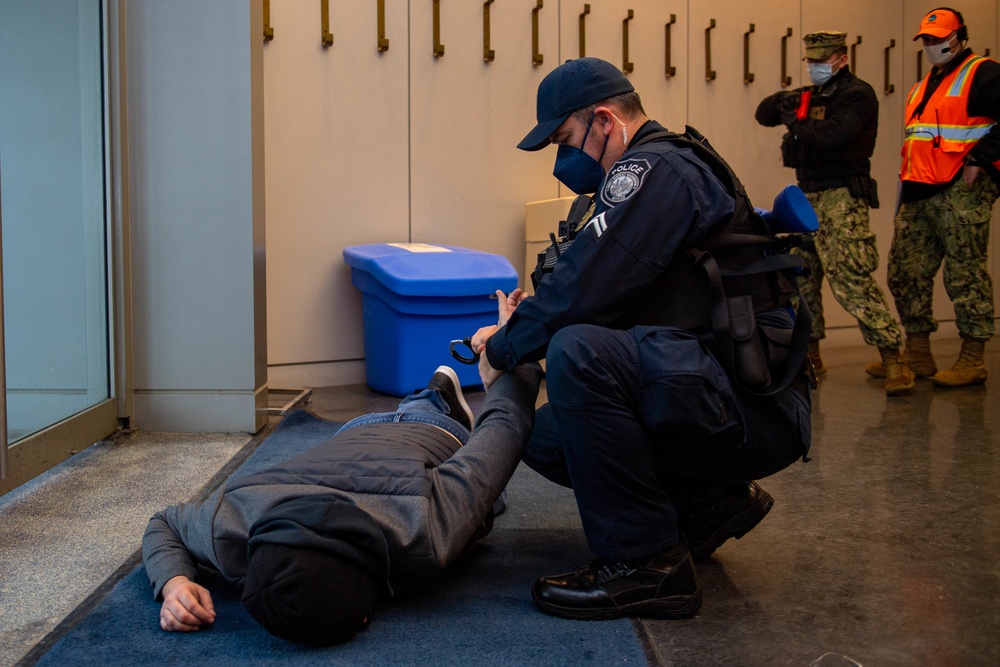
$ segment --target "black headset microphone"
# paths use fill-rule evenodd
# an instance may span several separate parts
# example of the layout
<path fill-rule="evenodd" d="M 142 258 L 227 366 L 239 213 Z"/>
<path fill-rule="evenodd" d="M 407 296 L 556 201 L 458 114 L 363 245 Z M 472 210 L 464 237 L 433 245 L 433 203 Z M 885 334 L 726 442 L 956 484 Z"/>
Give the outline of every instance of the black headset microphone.
<path fill-rule="evenodd" d="M 953 46 L 945 45 L 940 49 L 939 55 L 944 55 L 950 53 L 953 49 L 958 47 L 961 42 L 961 40 Z"/>

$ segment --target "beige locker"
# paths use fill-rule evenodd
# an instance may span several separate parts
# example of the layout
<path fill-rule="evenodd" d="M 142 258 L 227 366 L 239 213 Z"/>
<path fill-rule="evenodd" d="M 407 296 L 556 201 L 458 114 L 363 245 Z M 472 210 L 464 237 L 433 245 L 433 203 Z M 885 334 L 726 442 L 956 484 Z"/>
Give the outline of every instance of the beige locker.
<path fill-rule="evenodd" d="M 410 176 L 411 242 L 452 244 L 504 255 L 518 268 L 523 256 L 524 202 L 557 197 L 557 183 L 551 175 L 553 155 L 525 153 L 515 146 L 535 123 L 534 92 L 544 75 L 556 66 L 558 51 L 558 3 L 546 3 L 537 13 L 535 0 L 506 0 L 490 5 L 490 33 L 493 61 L 484 59 L 484 2 L 443 2 L 439 5 L 437 34 L 444 53 L 434 56 L 434 4 L 430 2 L 410 4 Z M 538 50 L 542 56 L 542 65 L 533 65 L 532 22 L 538 18 Z"/>
<path fill-rule="evenodd" d="M 581 21 L 583 32 L 583 55 L 605 59 L 624 71 L 641 97 L 647 115 L 673 130 L 682 131 L 687 118 L 687 34 L 686 23 L 687 3 L 680 0 L 633 0 L 624 3 L 619 0 L 562 2 L 561 31 L 561 61 L 581 57 Z M 667 48 L 669 34 L 671 76 L 667 72 Z M 562 195 L 573 194 L 562 187 Z"/>
<path fill-rule="evenodd" d="M 270 2 L 270 17 L 275 37 L 264 45 L 264 72 L 268 355 L 271 386 L 316 386 L 357 380 L 364 369 L 356 362 L 351 376 L 339 376 L 328 362 L 363 358 L 361 298 L 342 259 L 343 247 L 358 244 L 409 240 L 409 184 L 407 104 L 408 50 L 407 4 L 386 2 L 385 31 L 390 49 L 378 51 L 376 3 L 330 3 L 330 28 L 334 44 L 325 48 L 321 42 L 320 3 L 309 0 Z"/>
<path fill-rule="evenodd" d="M 264 45 L 268 353 L 271 386 L 316 386 L 361 381 L 363 374 L 361 299 L 340 256 L 344 247 L 364 243 L 401 241 L 449 243 L 502 254 L 526 274 L 530 244 L 542 242 L 526 218 L 526 204 L 572 197 L 553 177 L 554 149 L 527 154 L 513 147 L 535 122 L 535 92 L 542 78 L 564 60 L 579 56 L 582 14 L 586 54 L 604 58 L 629 71 L 649 116 L 678 131 L 687 123 L 704 132 L 742 178 L 756 206 L 765 206 L 795 175 L 779 163 L 780 130 L 758 127 L 752 115 L 760 99 L 782 87 L 783 75 L 791 88 L 802 84 L 801 38 L 804 31 L 840 26 L 856 41 L 859 72 L 881 94 L 880 137 L 874 164 L 884 208 L 872 216 L 883 259 L 888 251 L 902 131 L 902 101 L 915 77 L 917 47 L 910 40 L 923 13 L 935 4 L 928 0 L 863 1 L 783 0 L 755 4 L 744 0 L 607 0 L 546 2 L 539 10 L 537 0 L 507 0 L 489 3 L 491 60 L 486 52 L 483 2 L 422 2 L 390 0 L 384 3 L 384 52 L 378 50 L 378 3 L 329 3 L 332 45 L 321 42 L 320 3 L 310 0 L 270 2 L 274 39 Z M 962 6 L 976 51 L 996 50 L 997 0 L 971 0 Z M 826 296 L 828 322 L 860 341 L 854 321 Z M 951 305 L 941 289 L 935 307 L 940 319 L 953 319 Z M 884 53 L 892 38 L 897 42 L 889 49 L 891 93 L 884 93 Z M 672 75 L 667 77 L 667 30 Z M 884 284 L 884 263 L 877 277 Z"/>
<path fill-rule="evenodd" d="M 728 162 L 743 182 L 755 206 L 769 208 L 776 194 L 794 180 L 794 174 L 781 165 L 779 148 L 780 133 L 758 125 L 753 116 L 761 99 L 782 88 L 782 42 L 786 44 L 785 75 L 792 78 L 788 88 L 800 85 L 796 43 L 800 41 L 798 0 L 785 0 L 766 3 L 750 3 L 743 0 L 717 0 L 716 2 L 692 3 L 690 9 L 690 82 L 688 123 L 701 131 Z"/>

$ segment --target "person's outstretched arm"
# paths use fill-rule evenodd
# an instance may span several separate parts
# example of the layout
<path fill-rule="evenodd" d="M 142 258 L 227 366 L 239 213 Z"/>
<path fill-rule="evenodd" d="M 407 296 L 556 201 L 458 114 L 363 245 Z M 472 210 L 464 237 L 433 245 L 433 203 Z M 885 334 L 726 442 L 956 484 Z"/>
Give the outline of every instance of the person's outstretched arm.
<path fill-rule="evenodd" d="M 490 510 L 515 471 L 534 424 L 534 410 L 542 371 L 537 363 L 529 363 L 503 373 L 492 383 L 470 439 L 450 458 L 432 471 L 433 486 L 429 519 L 432 523 L 431 532 L 440 567 L 444 567 L 458 557 Z"/>

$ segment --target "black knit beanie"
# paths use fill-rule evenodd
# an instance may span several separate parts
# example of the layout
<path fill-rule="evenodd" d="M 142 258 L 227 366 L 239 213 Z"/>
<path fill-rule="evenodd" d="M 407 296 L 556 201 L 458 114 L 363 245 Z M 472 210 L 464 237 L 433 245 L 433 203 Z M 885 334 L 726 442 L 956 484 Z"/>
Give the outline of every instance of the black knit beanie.
<path fill-rule="evenodd" d="M 303 497 L 281 503 L 264 514 L 251 528 L 248 543 L 248 568 L 242 600 L 249 613 L 271 633 L 289 641 L 321 646 L 347 641 L 371 622 L 378 597 L 385 588 L 388 572 L 388 551 L 383 534 L 369 515 L 351 503 L 331 495 Z"/>

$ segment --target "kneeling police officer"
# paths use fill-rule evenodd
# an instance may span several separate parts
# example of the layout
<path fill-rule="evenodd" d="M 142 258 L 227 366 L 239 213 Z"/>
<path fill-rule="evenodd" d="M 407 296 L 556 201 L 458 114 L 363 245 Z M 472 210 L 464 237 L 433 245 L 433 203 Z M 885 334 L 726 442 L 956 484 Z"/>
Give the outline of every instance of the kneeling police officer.
<path fill-rule="evenodd" d="M 787 342 L 796 319 L 784 292 L 773 290 L 773 276 L 742 276 L 747 292 L 725 301 L 746 307 L 727 323 L 731 336 L 720 336 L 711 324 L 716 301 L 704 266 L 725 263 L 726 250 L 704 253 L 720 235 L 753 233 L 755 217 L 741 186 L 726 181 L 727 168 L 693 129 L 683 138 L 648 118 L 630 81 L 612 64 L 590 57 L 565 62 L 545 77 L 537 92 L 537 124 L 517 146 L 531 152 L 556 144 L 555 176 L 575 193 L 595 193 L 592 215 L 538 286 L 535 295 L 519 302 L 506 325 L 479 329 L 471 346 L 482 353 L 481 374 L 488 375 L 545 357 L 549 402 L 537 410 L 535 425 L 522 460 L 552 481 L 573 488 L 588 544 L 597 559 L 574 572 L 543 577 L 533 585 L 533 599 L 545 612 L 569 618 L 596 619 L 626 616 L 685 617 L 699 610 L 702 595 L 692 560 L 708 558 L 726 539 L 742 536 L 764 518 L 774 501 L 754 480 L 775 473 L 807 454 L 810 442 L 810 384 L 804 364 L 808 330 L 789 375 L 752 387 L 734 371 L 732 340 L 747 326 L 759 346 L 758 329 Z"/>

